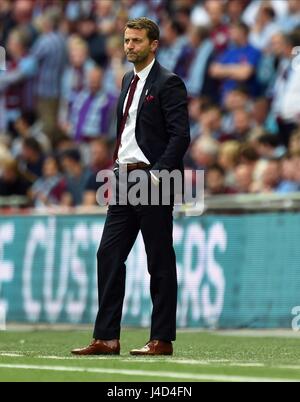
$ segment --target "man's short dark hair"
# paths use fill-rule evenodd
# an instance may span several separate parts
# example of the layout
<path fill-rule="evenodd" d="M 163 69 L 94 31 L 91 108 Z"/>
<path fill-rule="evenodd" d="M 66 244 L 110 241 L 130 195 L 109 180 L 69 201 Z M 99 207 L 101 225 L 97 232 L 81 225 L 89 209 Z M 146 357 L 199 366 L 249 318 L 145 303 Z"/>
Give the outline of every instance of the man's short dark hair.
<path fill-rule="evenodd" d="M 35 111 L 23 111 L 21 114 L 20 118 L 26 125 L 30 127 L 34 125 L 36 123 L 37 119 L 37 115 Z"/>
<path fill-rule="evenodd" d="M 133 19 L 128 21 L 125 27 L 125 31 L 127 29 L 136 29 L 140 30 L 144 29 L 147 31 L 147 35 L 150 41 L 152 42 L 156 40 L 159 40 L 160 36 L 160 31 L 158 25 L 153 21 L 145 17 L 140 17 L 142 18 Z"/>
<path fill-rule="evenodd" d="M 263 145 L 270 146 L 274 148 L 277 148 L 275 147 L 279 146 L 279 139 L 277 135 L 269 134 L 270 133 L 266 133 L 264 134 L 258 138 L 258 143 Z"/>
<path fill-rule="evenodd" d="M 68 149 L 63 151 L 60 156 L 60 160 L 67 159 L 71 160 L 77 163 L 81 163 L 81 155 L 78 149 L 72 148 L 73 149 Z"/>
<path fill-rule="evenodd" d="M 40 144 L 36 139 L 32 137 L 29 137 L 24 139 L 23 144 L 25 147 L 30 149 L 36 153 L 41 154 L 43 153 L 42 148 Z"/>
<path fill-rule="evenodd" d="M 240 155 L 240 157 L 244 159 L 249 162 L 254 162 L 258 160 L 259 160 L 259 156 L 255 148 L 249 144 L 245 144 L 241 146 Z"/>
<path fill-rule="evenodd" d="M 215 171 L 217 171 L 221 176 L 225 176 L 226 173 L 224 168 L 220 165 L 216 163 L 217 164 L 214 164 L 208 168 L 208 172 Z"/>

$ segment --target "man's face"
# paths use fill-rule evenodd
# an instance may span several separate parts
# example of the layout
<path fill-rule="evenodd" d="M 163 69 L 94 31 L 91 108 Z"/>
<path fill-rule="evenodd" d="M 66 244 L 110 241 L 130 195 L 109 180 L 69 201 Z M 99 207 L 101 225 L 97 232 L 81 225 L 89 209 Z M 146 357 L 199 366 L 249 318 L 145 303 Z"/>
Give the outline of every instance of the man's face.
<path fill-rule="evenodd" d="M 125 32 L 124 41 L 124 50 L 126 54 L 128 61 L 134 63 L 132 64 L 137 64 L 142 63 L 147 60 L 150 54 L 155 52 L 159 41 L 150 42 L 150 41 L 147 35 L 147 31 L 144 29 L 138 30 L 140 29 L 132 29 L 128 28 Z"/>
<path fill-rule="evenodd" d="M 58 174 L 58 169 L 56 161 L 52 158 L 50 157 L 44 162 L 43 169 L 43 175 L 46 177 L 53 177 Z"/>
<path fill-rule="evenodd" d="M 245 31 L 241 28 L 237 26 L 231 26 L 230 29 L 230 38 L 232 42 L 236 45 L 241 45 L 247 42 L 247 35 Z"/>
<path fill-rule="evenodd" d="M 222 2 L 217 0 L 208 0 L 206 4 L 206 9 L 209 15 L 213 25 L 217 25 L 221 23 L 222 23 L 223 15 L 224 15 L 224 11 L 223 9 L 224 7 Z"/>
<path fill-rule="evenodd" d="M 107 150 L 106 146 L 96 142 L 91 144 L 91 161 L 93 165 L 96 165 L 104 163 L 107 159 L 108 150 Z"/>
<path fill-rule="evenodd" d="M 253 180 L 253 175 L 251 167 L 244 165 L 240 165 L 236 168 L 235 173 L 235 178 L 237 187 L 240 192 L 248 192 Z"/>
<path fill-rule="evenodd" d="M 12 183 L 16 181 L 17 177 L 16 171 L 13 168 L 9 167 L 5 167 L 2 174 L 2 178 L 4 182 L 8 183 Z"/>
<path fill-rule="evenodd" d="M 218 170 L 212 169 L 207 172 L 207 177 L 206 175 L 207 182 L 207 186 L 210 192 L 216 194 L 222 192 L 222 191 L 224 187 L 224 177 Z"/>
<path fill-rule="evenodd" d="M 80 46 L 78 46 L 74 45 L 73 47 L 72 45 L 69 51 L 69 55 L 71 63 L 74 67 L 82 67 L 84 64 L 87 58 L 87 53 L 86 49 Z"/>
<path fill-rule="evenodd" d="M 276 162 L 269 162 L 269 163 L 266 168 L 263 175 L 263 180 L 264 184 L 271 187 L 275 187 L 278 183 L 280 180 L 280 164 Z"/>

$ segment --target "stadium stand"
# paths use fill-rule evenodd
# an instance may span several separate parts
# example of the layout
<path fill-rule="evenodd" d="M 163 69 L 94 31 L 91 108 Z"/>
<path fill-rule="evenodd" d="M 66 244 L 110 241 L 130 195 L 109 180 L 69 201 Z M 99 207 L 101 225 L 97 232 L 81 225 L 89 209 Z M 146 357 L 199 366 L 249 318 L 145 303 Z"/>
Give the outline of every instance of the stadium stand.
<path fill-rule="evenodd" d="M 124 23 L 131 18 L 147 16 L 157 21 L 162 29 L 161 45 L 156 59 L 181 76 L 188 88 L 192 144 L 185 160 L 186 168 L 203 169 L 207 172 L 206 188 L 210 197 L 237 194 L 291 194 L 300 191 L 299 163 L 300 157 L 300 87 L 297 47 L 300 42 L 300 2 L 293 0 L 282 1 L 220 0 L 86 0 L 82 1 L 64 0 L 17 0 L 13 2 L 4 0 L 0 4 L 0 45 L 7 50 L 6 70 L 0 73 L 0 195 L 7 200 L 0 205 L 9 205 L 12 196 L 21 196 L 20 206 L 28 205 L 34 208 L 60 206 L 81 206 L 93 204 L 95 169 L 110 168 L 115 137 L 115 125 L 114 112 L 123 74 L 132 67 L 125 60 L 122 47 Z M 93 151 L 98 148 L 100 162 L 93 167 Z M 77 189 L 76 193 L 68 190 L 68 186 Z M 71 155 L 72 164 L 65 154 Z M 18 204 L 14 197 L 13 208 Z"/>

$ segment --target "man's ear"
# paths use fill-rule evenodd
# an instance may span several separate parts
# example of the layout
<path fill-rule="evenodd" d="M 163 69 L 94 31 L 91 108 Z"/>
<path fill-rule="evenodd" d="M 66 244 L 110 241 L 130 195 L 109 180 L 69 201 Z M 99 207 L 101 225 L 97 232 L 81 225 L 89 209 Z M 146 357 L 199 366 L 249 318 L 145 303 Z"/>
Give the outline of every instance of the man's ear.
<path fill-rule="evenodd" d="M 151 49 L 154 54 L 158 48 L 159 44 L 159 41 L 158 40 L 154 40 L 151 44 Z"/>

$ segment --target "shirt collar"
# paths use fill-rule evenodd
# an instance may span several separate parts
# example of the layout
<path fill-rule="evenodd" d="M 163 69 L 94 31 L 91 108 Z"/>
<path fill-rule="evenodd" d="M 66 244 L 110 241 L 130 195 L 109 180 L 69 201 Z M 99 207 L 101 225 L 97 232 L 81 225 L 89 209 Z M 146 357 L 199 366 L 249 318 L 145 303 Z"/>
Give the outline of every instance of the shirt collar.
<path fill-rule="evenodd" d="M 141 82 L 147 81 L 146 80 L 155 62 L 155 58 L 150 64 L 141 71 L 138 73 L 137 74 L 134 68 L 134 73 L 138 76 Z"/>

